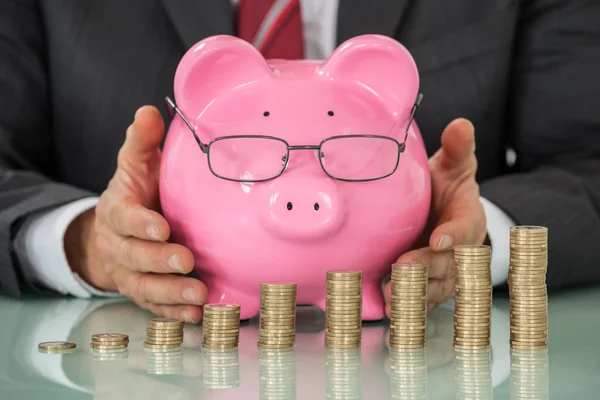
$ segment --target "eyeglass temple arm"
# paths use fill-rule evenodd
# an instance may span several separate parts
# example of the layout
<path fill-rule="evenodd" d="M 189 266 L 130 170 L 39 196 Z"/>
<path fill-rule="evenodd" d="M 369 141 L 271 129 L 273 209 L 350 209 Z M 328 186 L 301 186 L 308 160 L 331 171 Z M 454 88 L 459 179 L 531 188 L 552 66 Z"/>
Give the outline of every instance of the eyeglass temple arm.
<path fill-rule="evenodd" d="M 413 123 L 416 113 L 416 112 L 419 107 L 421 103 L 423 98 L 423 94 L 419 93 L 415 102 L 412 109 L 410 118 L 407 126 L 403 143 L 401 145 L 401 151 L 404 151 L 406 147 L 406 142 L 409 132 L 412 123 Z"/>
<path fill-rule="evenodd" d="M 179 109 L 173 100 L 169 96 L 165 96 L 165 104 L 170 118 L 174 117 L 173 111 L 177 113 L 187 126 L 193 134 L 194 138 L 203 152 L 206 153 L 208 146 L 201 141 L 197 135 L 192 125 L 191 124 Z"/>

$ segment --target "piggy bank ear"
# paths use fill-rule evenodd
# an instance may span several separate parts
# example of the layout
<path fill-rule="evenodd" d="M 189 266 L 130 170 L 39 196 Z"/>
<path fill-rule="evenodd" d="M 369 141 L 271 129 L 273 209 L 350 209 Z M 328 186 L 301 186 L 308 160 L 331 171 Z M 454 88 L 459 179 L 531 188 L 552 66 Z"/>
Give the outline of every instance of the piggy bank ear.
<path fill-rule="evenodd" d="M 268 79 L 274 75 L 263 56 L 249 43 L 238 38 L 224 35 L 219 35 L 202 40 L 186 52 L 179 64 L 175 74 L 174 83 L 174 94 L 178 107 L 189 117 L 196 117 L 219 95 L 234 89 L 239 86 L 260 80 Z"/>
<path fill-rule="evenodd" d="M 393 39 L 380 35 L 363 35 L 348 40 L 338 47 L 320 68 L 320 73 L 325 74 L 332 79 L 349 80 L 356 82 L 366 87 L 383 100 L 386 106 L 398 117 L 404 117 L 410 113 L 418 94 L 419 86 L 419 77 L 417 68 L 413 58 L 406 48 Z"/>

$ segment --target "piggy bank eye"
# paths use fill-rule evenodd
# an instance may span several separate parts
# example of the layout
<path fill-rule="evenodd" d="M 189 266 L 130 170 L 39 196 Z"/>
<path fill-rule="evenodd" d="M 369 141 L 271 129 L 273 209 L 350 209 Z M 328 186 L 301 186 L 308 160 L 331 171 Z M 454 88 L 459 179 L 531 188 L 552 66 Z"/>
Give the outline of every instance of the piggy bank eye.
<path fill-rule="evenodd" d="M 334 112 L 332 111 L 328 111 L 328 115 L 330 116 L 334 116 Z"/>
<path fill-rule="evenodd" d="M 266 111 L 262 114 L 266 117 L 268 117 L 270 114 L 270 112 L 268 111 Z"/>

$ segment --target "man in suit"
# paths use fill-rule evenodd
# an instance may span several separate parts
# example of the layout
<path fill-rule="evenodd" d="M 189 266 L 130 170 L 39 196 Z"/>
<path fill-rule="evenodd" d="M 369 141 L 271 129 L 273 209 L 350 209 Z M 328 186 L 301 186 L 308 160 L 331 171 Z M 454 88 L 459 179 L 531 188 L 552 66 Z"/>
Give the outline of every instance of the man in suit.
<path fill-rule="evenodd" d="M 594 268 L 594 249 L 600 238 L 600 100 L 600 4 L 595 0 L 515 0 L 442 2 L 435 0 L 311 0 L 243 1 L 154 0 L 122 1 L 16 0 L 0 3 L 0 294 L 17 297 L 28 291 L 88 297 L 94 295 L 125 295 L 153 313 L 199 321 L 207 289 L 201 281 L 187 275 L 193 268 L 193 255 L 183 246 L 168 242 L 169 226 L 159 213 L 157 176 L 165 117 L 157 111 L 165 95 L 172 96 L 173 74 L 184 52 L 202 38 L 219 34 L 237 35 L 257 45 L 266 57 L 325 59 L 345 39 L 372 32 L 393 37 L 408 48 L 418 65 L 424 99 L 416 117 L 429 153 L 433 192 L 430 223 L 419 248 L 399 256 L 399 261 L 418 261 L 430 265 L 429 304 L 432 309 L 453 294 L 452 246 L 492 242 L 494 284 L 506 281 L 509 227 L 514 224 L 545 225 L 550 230 L 548 284 L 550 289 L 576 284 L 600 282 L 600 269 Z"/>

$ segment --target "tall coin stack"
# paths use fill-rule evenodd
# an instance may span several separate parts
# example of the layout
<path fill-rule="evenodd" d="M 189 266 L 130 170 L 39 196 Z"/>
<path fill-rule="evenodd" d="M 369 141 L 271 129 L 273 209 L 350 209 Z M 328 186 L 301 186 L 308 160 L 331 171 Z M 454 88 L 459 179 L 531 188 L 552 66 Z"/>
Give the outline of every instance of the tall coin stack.
<path fill-rule="evenodd" d="M 511 398 L 517 400 L 533 399 L 540 400 L 549 399 L 549 393 L 548 349 L 528 350 L 511 349 L 510 359 L 511 359 L 510 381 L 511 385 Z"/>
<path fill-rule="evenodd" d="M 297 287 L 296 283 L 277 284 L 261 283 L 260 288 L 260 307 L 258 347 L 262 348 L 277 349 L 283 349 L 293 347 L 295 343 L 296 331 L 296 291 Z"/>
<path fill-rule="evenodd" d="M 362 335 L 362 272 L 358 271 L 329 271 L 326 275 L 326 315 L 325 346 L 329 348 L 349 349 L 360 347 Z"/>
<path fill-rule="evenodd" d="M 183 333 L 184 321 L 178 319 L 168 318 L 154 318 L 148 322 L 146 330 L 146 340 L 144 343 L 144 349 L 154 350 L 177 349 L 183 342 Z"/>
<path fill-rule="evenodd" d="M 259 348 L 259 385 L 260 399 L 264 400 L 279 399 L 292 400 L 296 399 L 296 367 L 295 352 L 293 348 L 277 349 Z"/>
<path fill-rule="evenodd" d="M 237 348 L 239 343 L 240 317 L 240 306 L 236 304 L 228 304 L 215 303 L 204 305 L 203 328 L 203 347 L 214 349 L 224 349 Z"/>
<path fill-rule="evenodd" d="M 392 266 L 391 283 L 391 305 L 389 344 L 390 348 L 416 349 L 424 347 L 426 342 L 427 298 L 428 267 L 418 264 L 396 264 Z"/>
<path fill-rule="evenodd" d="M 215 349 L 205 348 L 203 352 L 203 375 L 204 387 L 210 389 L 229 389 L 239 387 L 240 383 L 239 352 L 238 348 L 220 349 Z"/>
<path fill-rule="evenodd" d="M 360 349 L 356 348 L 350 349 L 339 349 L 325 348 L 326 364 L 326 399 L 344 399 L 346 400 L 362 398 L 361 355 Z"/>
<path fill-rule="evenodd" d="M 428 398 L 427 378 L 427 364 L 425 348 L 411 349 L 391 348 L 389 352 L 388 361 L 388 373 L 390 380 L 390 393 L 392 399 L 422 399 L 424 400 Z"/>
<path fill-rule="evenodd" d="M 457 392 L 455 398 L 457 400 L 462 400 L 479 399 L 477 400 L 493 399 L 493 390 L 491 370 L 491 349 L 483 349 L 465 350 L 455 349 L 454 357 L 455 375 L 455 380 L 457 388 Z"/>
<path fill-rule="evenodd" d="M 471 245 L 467 246 L 456 246 L 454 250 L 454 258 L 456 271 L 454 322 L 454 347 L 458 349 L 487 349 L 490 345 L 492 298 L 491 263 L 491 247 L 484 245 Z"/>
<path fill-rule="evenodd" d="M 508 278 L 510 305 L 510 347 L 516 349 L 540 349 L 547 348 L 548 342 L 548 320 L 546 275 L 547 271 L 548 243 L 548 229 L 544 227 L 532 226 L 513 226 L 510 231 L 510 262 Z"/>

